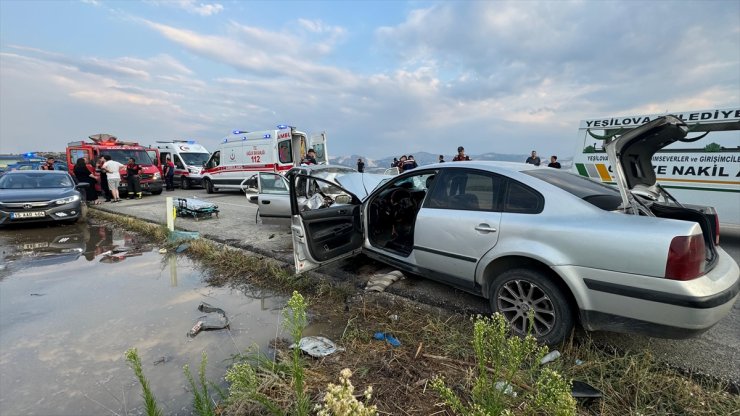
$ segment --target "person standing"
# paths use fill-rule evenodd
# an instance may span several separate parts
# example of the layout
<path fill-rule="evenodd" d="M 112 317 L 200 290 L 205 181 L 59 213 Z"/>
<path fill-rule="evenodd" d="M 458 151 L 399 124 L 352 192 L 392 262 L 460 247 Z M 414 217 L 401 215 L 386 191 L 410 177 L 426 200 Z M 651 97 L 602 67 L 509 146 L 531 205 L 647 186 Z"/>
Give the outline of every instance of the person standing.
<path fill-rule="evenodd" d="M 391 164 L 391 168 L 397 168 L 399 164 L 398 158 L 394 157 L 393 160 L 393 162 Z"/>
<path fill-rule="evenodd" d="M 444 156 L 445 155 L 439 155 L 439 158 L 438 163 L 445 163 Z"/>
<path fill-rule="evenodd" d="M 140 181 L 140 172 L 142 169 L 141 165 L 135 163 L 135 159 L 133 157 L 128 159 L 128 162 L 126 166 L 127 176 L 127 183 L 128 199 L 133 199 L 135 194 L 137 199 L 141 199 L 142 195 Z"/>
<path fill-rule="evenodd" d="M 357 163 L 357 171 L 361 173 L 365 172 L 364 171 L 365 164 L 362 159 L 363 158 L 358 158 Z"/>
<path fill-rule="evenodd" d="M 409 155 L 406 159 L 403 165 L 403 172 L 414 169 L 419 166 L 418 165 L 415 160 L 413 156 L 414 155 Z"/>
<path fill-rule="evenodd" d="M 317 164 L 315 151 L 313 149 L 309 149 L 307 152 L 306 156 L 302 159 L 301 164 L 308 165 L 315 165 Z"/>
<path fill-rule="evenodd" d="M 54 157 L 47 157 L 47 159 L 45 163 L 40 166 L 40 170 L 55 170 L 54 165 L 54 161 L 55 161 Z"/>
<path fill-rule="evenodd" d="M 561 169 L 561 165 L 558 161 L 557 163 L 557 156 L 553 155 L 550 159 L 550 164 L 549 162 L 548 167 L 552 168 Z"/>
<path fill-rule="evenodd" d="M 457 154 L 453 159 L 453 161 L 469 161 L 471 160 L 469 156 L 465 154 L 465 150 L 463 146 L 459 146 L 457 149 Z"/>
<path fill-rule="evenodd" d="M 100 178 L 100 183 L 101 191 L 105 198 L 105 202 L 112 202 L 112 194 L 108 185 L 106 172 L 102 167 L 105 162 L 104 156 L 100 156 L 96 165 L 96 170 L 99 174 Z"/>
<path fill-rule="evenodd" d="M 530 164 L 532 164 L 536 166 L 540 166 L 541 162 L 540 158 L 537 155 L 536 151 L 533 150 L 531 153 L 531 156 L 526 159 L 525 163 Z"/>
<path fill-rule="evenodd" d="M 166 159 L 165 163 L 163 167 L 164 169 L 165 181 L 166 191 L 174 191 L 174 176 L 175 166 L 171 159 L 172 158 L 168 155 Z"/>
<path fill-rule="evenodd" d="M 96 189 L 95 188 L 96 181 L 92 174 L 94 171 L 91 165 L 88 164 L 85 158 L 78 158 L 74 166 L 73 171 L 75 177 L 78 183 L 87 183 L 88 185 L 85 190 L 86 196 L 86 200 L 89 204 L 98 205 L 99 203 Z"/>
<path fill-rule="evenodd" d="M 121 179 L 120 174 L 120 170 L 124 165 L 112 159 L 110 155 L 104 155 L 105 162 L 102 167 L 105 171 L 107 176 L 108 186 L 112 194 L 113 199 L 112 202 L 120 202 L 120 198 L 119 189 Z"/>

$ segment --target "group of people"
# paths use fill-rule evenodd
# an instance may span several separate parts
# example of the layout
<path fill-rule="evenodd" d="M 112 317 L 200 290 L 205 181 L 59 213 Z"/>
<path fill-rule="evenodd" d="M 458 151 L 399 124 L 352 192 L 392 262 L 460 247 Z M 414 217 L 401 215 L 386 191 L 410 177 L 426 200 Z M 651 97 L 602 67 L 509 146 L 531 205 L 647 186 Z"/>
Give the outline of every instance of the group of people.
<path fill-rule="evenodd" d="M 128 199 L 136 198 L 141 199 L 142 195 L 140 180 L 141 165 L 137 164 L 134 158 L 129 158 L 128 163 L 124 165 L 112 159 L 110 155 L 101 155 L 94 168 L 86 157 L 78 158 L 73 169 L 73 175 L 79 183 L 86 183 L 89 185 L 86 189 L 86 199 L 89 204 L 97 205 L 101 203 L 98 198 L 98 194 L 96 187 L 98 181 L 94 176 L 96 172 L 100 174 L 100 187 L 106 202 L 120 202 L 119 186 L 121 181 L 120 170 L 125 167 L 127 176 L 127 183 Z"/>
<path fill-rule="evenodd" d="M 525 163 L 530 164 L 537 166 L 541 166 L 541 160 L 536 151 L 532 149 L 531 155 L 526 159 Z M 561 164 L 557 160 L 557 156 L 553 155 L 550 158 L 550 162 L 547 166 L 552 168 L 561 169 Z"/>
<path fill-rule="evenodd" d="M 399 158 L 395 158 L 391 164 L 391 168 L 392 167 L 398 168 L 399 173 L 413 169 L 419 166 L 415 160 L 413 155 L 403 155 Z"/>

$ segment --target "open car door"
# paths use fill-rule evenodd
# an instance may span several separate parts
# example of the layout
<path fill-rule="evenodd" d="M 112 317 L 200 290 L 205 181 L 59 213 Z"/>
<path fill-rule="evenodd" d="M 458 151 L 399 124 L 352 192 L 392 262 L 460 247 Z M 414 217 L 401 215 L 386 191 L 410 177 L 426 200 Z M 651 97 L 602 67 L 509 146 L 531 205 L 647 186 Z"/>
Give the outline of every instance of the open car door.
<path fill-rule="evenodd" d="M 258 206 L 259 216 L 263 219 L 290 219 L 291 215 L 289 187 L 286 178 L 281 175 L 270 172 L 259 172 L 257 176 L 257 191 L 256 202 Z"/>
<path fill-rule="evenodd" d="M 316 155 L 316 160 L 318 164 L 329 164 L 329 159 L 326 146 L 326 142 L 327 140 L 325 131 L 320 133 L 311 134 L 310 139 L 310 147 L 315 151 Z"/>
<path fill-rule="evenodd" d="M 363 226 L 361 218 L 362 203 L 356 196 L 331 182 L 304 174 L 291 174 L 288 178 L 290 193 L 291 215 L 291 225 L 296 273 L 302 273 L 360 253 L 364 241 Z"/>

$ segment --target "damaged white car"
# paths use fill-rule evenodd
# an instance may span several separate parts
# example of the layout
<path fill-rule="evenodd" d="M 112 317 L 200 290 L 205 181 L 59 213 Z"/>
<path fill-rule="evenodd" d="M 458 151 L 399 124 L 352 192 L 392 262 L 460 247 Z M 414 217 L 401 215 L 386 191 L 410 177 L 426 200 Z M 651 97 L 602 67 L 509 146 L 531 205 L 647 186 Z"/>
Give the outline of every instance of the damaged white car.
<path fill-rule="evenodd" d="M 314 209 L 302 209 L 298 203 L 300 181 L 321 180 L 297 173 L 290 181 L 295 266 L 297 274 L 360 252 L 403 271 L 442 282 L 489 299 L 492 310 L 503 314 L 517 333 L 530 332 L 543 342 L 551 344 L 562 342 L 578 321 L 585 329 L 643 333 L 652 336 L 683 338 L 704 332 L 729 313 L 738 296 L 740 270 L 736 262 L 719 246 L 719 220 L 711 207 L 684 207 L 656 184 L 650 157 L 658 150 L 685 136 L 689 128 L 680 120 L 668 115 L 641 126 L 605 145 L 619 181 L 619 190 L 561 170 L 498 162 L 460 162 L 424 166 L 390 179 L 364 199 L 344 190 L 351 200 Z M 530 328 L 528 317 L 534 318 Z"/>

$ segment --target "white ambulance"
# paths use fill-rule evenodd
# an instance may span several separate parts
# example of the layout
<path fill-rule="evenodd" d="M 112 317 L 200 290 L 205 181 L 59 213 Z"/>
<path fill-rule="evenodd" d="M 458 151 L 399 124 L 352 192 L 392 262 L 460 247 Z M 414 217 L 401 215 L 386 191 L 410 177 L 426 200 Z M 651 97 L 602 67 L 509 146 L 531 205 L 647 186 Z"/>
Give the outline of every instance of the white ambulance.
<path fill-rule="evenodd" d="M 160 157 L 160 166 L 164 167 L 167 157 L 170 157 L 175 166 L 174 184 L 179 186 L 183 189 L 189 189 L 196 185 L 201 185 L 203 180 L 202 171 L 206 162 L 210 159 L 210 154 L 206 148 L 192 140 L 172 140 L 170 141 L 157 141 L 152 147 L 158 149 Z"/>
<path fill-rule="evenodd" d="M 659 116 L 671 114 L 680 118 L 691 128 L 690 133 L 683 141 L 677 142 L 655 153 L 652 160 L 658 183 L 678 200 L 688 204 L 711 205 L 716 208 L 721 222 L 725 224 L 740 225 L 740 108 L 732 108 L 674 112 L 634 116 L 604 117 L 595 119 L 581 120 L 578 132 L 578 146 L 573 161 L 573 170 L 579 174 L 604 183 L 615 184 L 614 174 L 601 144 L 604 139 L 620 135 Z"/>
<path fill-rule="evenodd" d="M 203 171 L 203 184 L 209 194 L 222 189 L 243 190 L 245 181 L 253 176 L 258 172 L 270 172 L 281 173 L 299 165 L 309 149 L 315 150 L 317 164 L 328 164 L 328 158 L 326 143 L 326 133 L 324 132 L 309 136 L 305 133 L 297 130 L 293 126 L 279 125 L 273 130 L 250 132 L 235 130 L 229 135 L 223 138 L 217 149 L 213 152 Z"/>

